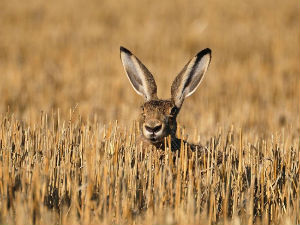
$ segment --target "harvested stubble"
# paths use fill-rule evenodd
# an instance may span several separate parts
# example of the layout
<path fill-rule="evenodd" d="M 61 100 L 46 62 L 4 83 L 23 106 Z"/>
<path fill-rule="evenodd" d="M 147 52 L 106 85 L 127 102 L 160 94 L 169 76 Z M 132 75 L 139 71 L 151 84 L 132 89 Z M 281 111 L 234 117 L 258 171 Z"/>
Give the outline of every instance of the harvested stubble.
<path fill-rule="evenodd" d="M 222 224 L 279 223 L 288 221 L 292 224 L 300 223 L 300 208 L 299 139 L 279 134 L 265 140 L 256 139 L 245 141 L 240 130 L 233 128 L 225 132 L 221 130 L 205 146 L 208 155 L 201 161 L 194 153 L 189 159 L 183 145 L 180 157 L 170 151 L 162 152 L 151 149 L 143 149 L 141 145 L 135 143 L 137 132 L 135 123 L 127 130 L 116 123 L 103 128 L 96 119 L 84 121 L 78 116 L 71 116 L 69 121 L 64 122 L 54 113 L 49 117 L 45 114 L 41 115 L 40 122 L 32 126 L 17 120 L 11 115 L 2 115 L 1 120 L 0 139 L 1 143 L 0 160 L 0 223 L 5 224 L 185 224 L 218 223 Z M 221 152 L 225 155 L 222 164 L 216 165 L 216 155 Z M 178 130 L 178 135 L 183 135 L 183 130 Z"/>

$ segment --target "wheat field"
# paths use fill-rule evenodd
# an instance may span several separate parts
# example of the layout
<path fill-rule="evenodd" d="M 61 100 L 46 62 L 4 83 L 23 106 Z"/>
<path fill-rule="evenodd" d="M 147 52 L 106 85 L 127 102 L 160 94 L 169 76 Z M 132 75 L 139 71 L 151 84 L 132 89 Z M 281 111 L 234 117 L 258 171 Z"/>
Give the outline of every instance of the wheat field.
<path fill-rule="evenodd" d="M 1 0 L 0 8 L 0 224 L 82 224 L 296 224 L 300 224 L 300 23 L 300 6 L 297 1 L 259 0 L 248 1 L 228 0 L 196 1 L 151 1 L 147 0 L 111 1 L 54 0 L 46 2 L 41 0 Z M 197 91 L 186 100 L 178 118 L 179 128 L 177 132 L 179 137 L 204 146 L 207 154 L 201 159 L 195 154 L 189 154 L 186 146 L 181 145 L 180 158 L 177 153 L 144 147 L 136 141 L 139 134 L 137 119 L 143 99 L 135 93 L 127 79 L 120 62 L 119 49 L 121 45 L 130 49 L 141 59 L 154 75 L 158 86 L 158 96 L 165 99 L 170 97 L 170 87 L 174 78 L 187 61 L 199 51 L 207 47 L 212 48 L 212 62 L 204 79 Z M 222 161 L 218 164 L 217 157 L 221 155 Z"/>

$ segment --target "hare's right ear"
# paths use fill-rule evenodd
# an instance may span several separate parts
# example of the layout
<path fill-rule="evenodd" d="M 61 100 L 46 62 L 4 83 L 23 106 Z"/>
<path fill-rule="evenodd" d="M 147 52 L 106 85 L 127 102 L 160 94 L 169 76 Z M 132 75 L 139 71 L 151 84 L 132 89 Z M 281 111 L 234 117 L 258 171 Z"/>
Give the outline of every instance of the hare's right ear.
<path fill-rule="evenodd" d="M 172 85 L 171 90 L 171 95 L 177 107 L 180 108 L 185 98 L 191 95 L 196 90 L 200 83 L 209 65 L 211 58 L 211 50 L 207 48 L 201 51 L 187 63 L 183 69 L 175 79 Z"/>
<path fill-rule="evenodd" d="M 150 72 L 137 57 L 130 52 L 130 51 L 123 47 L 120 47 L 120 52 L 121 60 L 125 70 L 127 76 L 135 91 L 140 95 L 144 96 L 146 102 L 152 99 L 157 99 L 157 87 L 153 76 Z"/>

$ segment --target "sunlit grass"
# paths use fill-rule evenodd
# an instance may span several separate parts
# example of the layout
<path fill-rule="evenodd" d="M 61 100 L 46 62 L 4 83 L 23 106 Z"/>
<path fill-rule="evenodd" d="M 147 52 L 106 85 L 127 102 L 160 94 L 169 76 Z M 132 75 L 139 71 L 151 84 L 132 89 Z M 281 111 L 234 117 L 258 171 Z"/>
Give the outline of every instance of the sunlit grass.
<path fill-rule="evenodd" d="M 205 149 L 207 153 L 202 159 L 195 153 L 188 154 L 183 146 L 180 156 L 168 150 L 164 152 L 160 150 L 146 149 L 140 144 L 135 144 L 136 129 L 135 125 L 126 130 L 115 123 L 104 128 L 96 121 L 82 122 L 79 117 L 73 119 L 72 114 L 69 121 L 59 121 L 55 115 L 48 116 L 43 113 L 39 122 L 32 127 L 18 121 L 13 116 L 7 115 L 2 117 L 0 134 L 1 138 L 0 172 L 1 220 L 3 224 L 92 224 L 99 223 L 134 224 L 168 224 L 229 223 L 233 218 L 241 223 L 282 223 L 288 219 L 295 224 L 299 222 L 300 179 L 299 170 L 299 141 L 285 137 L 281 134 L 265 140 L 259 139 L 251 143 L 244 141 L 242 131 L 233 127 L 228 131 L 220 132 L 206 144 Z M 216 156 L 223 155 L 221 164 L 217 164 Z"/>

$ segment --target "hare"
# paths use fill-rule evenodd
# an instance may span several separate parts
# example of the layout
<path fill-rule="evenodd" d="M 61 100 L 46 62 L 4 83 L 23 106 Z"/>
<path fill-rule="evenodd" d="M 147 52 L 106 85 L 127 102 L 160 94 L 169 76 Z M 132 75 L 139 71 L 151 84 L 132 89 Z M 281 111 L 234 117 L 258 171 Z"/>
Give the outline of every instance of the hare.
<path fill-rule="evenodd" d="M 166 100 L 159 99 L 157 95 L 157 87 L 153 76 L 150 72 L 140 60 L 126 48 L 120 46 L 120 56 L 127 76 L 133 88 L 139 95 L 143 96 L 145 101 L 141 108 L 139 122 L 141 133 L 140 139 L 147 145 L 152 145 L 159 149 L 165 149 L 165 138 L 169 136 L 171 137 L 171 150 L 174 151 L 180 150 L 182 140 L 176 138 L 177 123 L 176 119 L 185 98 L 193 94 L 201 82 L 207 70 L 211 60 L 211 50 L 207 48 L 201 51 L 189 61 L 175 79 L 171 87 L 171 98 Z M 188 145 L 188 148 L 194 151 L 198 146 L 182 141 Z"/>

